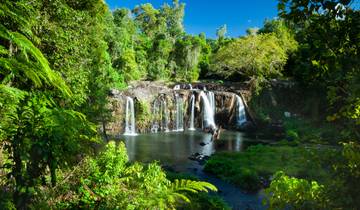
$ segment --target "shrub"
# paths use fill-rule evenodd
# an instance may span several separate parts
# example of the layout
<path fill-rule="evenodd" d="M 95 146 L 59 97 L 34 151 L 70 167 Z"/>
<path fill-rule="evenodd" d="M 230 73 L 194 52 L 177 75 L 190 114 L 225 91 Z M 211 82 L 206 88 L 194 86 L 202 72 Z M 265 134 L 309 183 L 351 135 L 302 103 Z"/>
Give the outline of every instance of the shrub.
<path fill-rule="evenodd" d="M 320 185 L 315 181 L 308 182 L 307 180 L 294 178 L 286 176 L 284 172 L 280 171 L 275 174 L 272 182 L 269 188 L 265 190 L 268 200 L 263 202 L 268 204 L 270 210 L 273 209 L 325 209 L 326 204 L 323 196 L 323 192 L 324 186 Z"/>
<path fill-rule="evenodd" d="M 110 142 L 106 147 L 96 158 L 90 157 L 86 158 L 72 171 L 65 173 L 62 179 L 55 188 L 48 188 L 38 192 L 37 203 L 33 206 L 35 209 L 45 205 L 55 209 L 70 209 L 74 208 L 97 209 L 171 209 L 180 204 L 190 202 L 188 192 L 195 193 L 200 192 L 217 191 L 216 187 L 206 182 L 176 179 L 173 183 L 166 179 L 166 175 L 158 164 L 152 163 L 144 166 L 138 163 L 129 164 L 126 149 L 124 143 L 120 143 L 116 146 L 115 142 Z"/>

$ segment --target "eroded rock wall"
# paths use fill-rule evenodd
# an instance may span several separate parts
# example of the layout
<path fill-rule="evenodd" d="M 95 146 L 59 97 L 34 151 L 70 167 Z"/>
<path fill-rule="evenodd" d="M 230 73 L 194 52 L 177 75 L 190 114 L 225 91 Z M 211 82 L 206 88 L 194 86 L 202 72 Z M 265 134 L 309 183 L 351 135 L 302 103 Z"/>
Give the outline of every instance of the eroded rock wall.
<path fill-rule="evenodd" d="M 191 113 L 190 100 L 193 93 L 196 99 L 195 108 L 195 128 L 201 128 L 203 120 L 203 103 L 200 99 L 200 92 L 205 90 L 214 92 L 216 109 L 215 114 L 215 121 L 217 125 L 226 128 L 230 128 L 234 126 L 235 120 L 235 109 L 236 103 L 235 94 L 240 95 L 246 100 L 245 96 L 247 95 L 248 91 L 240 85 L 236 86 L 228 86 L 216 84 L 203 84 L 205 83 L 192 84 L 192 88 L 187 84 L 182 84 L 178 90 L 174 90 L 174 85 L 169 85 L 159 82 L 138 82 L 130 84 L 127 90 L 120 91 L 115 89 L 110 91 L 109 98 L 109 108 L 112 113 L 112 120 L 106 124 L 106 130 L 108 135 L 117 136 L 124 133 L 125 127 L 126 103 L 127 97 L 131 97 L 134 101 L 136 121 L 136 133 L 142 133 L 153 132 L 154 123 L 159 125 L 159 131 L 165 131 L 165 127 L 170 131 L 176 129 L 176 95 L 182 99 L 183 103 L 183 126 L 185 130 L 190 127 L 190 117 Z M 168 124 L 165 123 L 165 114 L 167 116 Z"/>

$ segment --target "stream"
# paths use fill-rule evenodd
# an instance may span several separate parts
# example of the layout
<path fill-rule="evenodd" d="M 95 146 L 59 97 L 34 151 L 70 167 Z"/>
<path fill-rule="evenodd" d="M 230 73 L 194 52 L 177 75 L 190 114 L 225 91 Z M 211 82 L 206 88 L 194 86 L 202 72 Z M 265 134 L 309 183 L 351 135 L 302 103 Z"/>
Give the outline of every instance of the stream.
<path fill-rule="evenodd" d="M 168 167 L 177 172 L 182 172 L 189 173 L 196 176 L 201 180 L 209 182 L 216 186 L 219 190 L 218 195 L 222 197 L 233 209 L 253 209 L 255 210 L 266 209 L 261 203 L 263 196 L 262 192 L 251 194 L 245 192 L 231 184 L 221 180 L 209 174 L 203 172 L 203 165 L 198 161 L 190 160 L 189 157 L 195 154 L 210 156 L 216 152 L 220 151 L 243 152 L 249 145 L 259 144 L 253 139 L 247 138 L 243 133 L 230 131 L 225 131 L 221 133 L 220 139 L 212 142 L 210 135 L 199 131 L 187 131 L 183 132 L 170 132 L 162 133 L 140 134 L 136 136 L 119 136 L 124 141 L 126 145 L 130 161 L 136 161 L 144 163 L 159 161 L 161 165 Z"/>

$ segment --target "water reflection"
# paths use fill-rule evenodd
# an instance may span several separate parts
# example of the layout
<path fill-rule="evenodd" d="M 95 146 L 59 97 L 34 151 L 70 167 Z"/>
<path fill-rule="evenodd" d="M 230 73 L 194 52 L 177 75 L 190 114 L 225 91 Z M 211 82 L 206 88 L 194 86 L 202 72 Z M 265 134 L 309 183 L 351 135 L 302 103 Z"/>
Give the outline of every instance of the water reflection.
<path fill-rule="evenodd" d="M 240 133 L 236 133 L 235 149 L 235 151 L 241 151 L 242 144 L 241 135 Z"/>
<path fill-rule="evenodd" d="M 188 164 L 189 162 L 188 157 L 194 153 L 198 153 L 209 156 L 217 151 L 234 151 L 239 152 L 245 149 L 250 140 L 245 138 L 242 133 L 227 131 L 222 132 L 220 139 L 215 141 L 211 141 L 211 135 L 202 132 L 194 131 L 190 131 L 186 132 L 174 132 L 150 134 L 143 134 L 136 136 L 121 136 L 126 145 L 130 161 L 150 162 L 157 160 L 164 164 Z M 203 147 L 199 144 L 203 143 Z"/>
<path fill-rule="evenodd" d="M 196 153 L 200 153 L 204 155 L 210 155 L 217 151 L 227 151 L 240 152 L 246 149 L 248 146 L 259 143 L 253 140 L 246 138 L 242 133 L 226 131 L 222 132 L 219 140 L 211 142 L 211 135 L 196 131 L 191 131 L 187 132 L 175 132 L 161 133 L 143 134 L 136 136 L 123 136 L 121 137 L 125 143 L 127 148 L 129 159 L 132 161 L 137 161 L 145 163 L 151 162 L 155 160 L 159 161 L 164 165 L 170 166 L 172 168 L 176 171 L 183 172 L 188 172 L 197 176 L 202 180 L 207 181 L 215 185 L 221 193 L 219 195 L 233 207 L 233 209 L 266 209 L 261 205 L 262 196 L 257 194 L 247 194 L 228 183 L 222 181 L 216 178 L 203 173 L 202 168 L 197 161 L 191 161 L 188 157 Z M 205 143 L 205 145 L 201 147 L 200 143 Z"/>

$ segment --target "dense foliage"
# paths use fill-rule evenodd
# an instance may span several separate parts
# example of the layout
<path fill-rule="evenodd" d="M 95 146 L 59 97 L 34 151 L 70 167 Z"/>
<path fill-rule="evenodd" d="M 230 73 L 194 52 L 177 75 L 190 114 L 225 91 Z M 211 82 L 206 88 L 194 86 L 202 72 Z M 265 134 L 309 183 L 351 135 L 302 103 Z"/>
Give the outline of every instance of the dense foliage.
<path fill-rule="evenodd" d="M 359 206 L 358 190 L 354 190 L 359 186 L 358 178 L 359 168 L 352 163 L 358 160 L 360 155 L 359 144 L 360 121 L 359 110 L 359 83 L 360 74 L 359 63 L 360 11 L 353 8 L 350 0 L 328 1 L 324 0 L 320 1 L 279 0 L 279 14 L 287 23 L 295 33 L 296 40 L 300 43 L 299 49 L 291 58 L 288 64 L 287 73 L 307 88 L 316 89 L 327 96 L 328 115 L 327 120 L 335 127 L 343 129 L 338 135 L 347 143 L 342 143 L 342 154 L 336 157 L 329 175 L 333 179 L 323 185 L 321 190 L 311 196 L 303 194 L 305 199 L 300 203 L 287 196 L 275 196 L 285 192 L 289 195 L 290 188 L 295 182 L 300 187 L 305 188 L 310 184 L 304 180 L 290 179 L 283 175 L 279 176 L 269 189 L 272 193 L 270 200 L 277 208 L 285 205 L 300 209 L 307 205 L 312 203 L 311 208 L 350 209 L 355 209 Z"/>
<path fill-rule="evenodd" d="M 298 52 L 293 56 L 289 62 L 289 73 L 306 86 L 321 89 L 327 94 L 329 106 L 331 111 L 328 120 L 331 121 L 342 122 L 347 128 L 352 130 L 352 134 L 359 138 L 359 94 L 359 81 L 360 75 L 359 66 L 360 58 L 359 60 L 360 11 L 352 9 L 350 0 L 326 1 L 293 1 L 283 0 L 279 2 L 280 16 L 286 20 L 295 33 L 296 39 L 300 43 Z M 301 8 L 307 8 L 303 11 Z"/>
<path fill-rule="evenodd" d="M 260 182 L 259 175 L 266 178 L 274 174 L 273 179 L 267 191 L 266 203 L 270 209 L 358 209 L 358 178 L 359 168 L 353 164 L 360 156 L 359 143 L 360 132 L 359 115 L 360 82 L 359 55 L 360 12 L 352 7 L 352 1 L 326 1 L 279 0 L 279 19 L 265 22 L 263 28 L 257 31 L 250 29 L 247 36 L 232 40 L 214 52 L 212 63 L 212 73 L 235 81 L 254 79 L 264 81 L 273 78 L 279 79 L 292 78 L 297 88 L 291 88 L 293 82 L 274 82 L 258 96 L 254 97 L 251 102 L 252 107 L 256 109 L 256 116 L 262 124 L 281 123 L 285 126 L 282 136 L 287 139 L 276 144 L 295 145 L 291 152 L 272 151 L 277 147 L 267 146 L 256 152 L 251 146 L 244 154 L 235 154 L 219 153 L 209 160 L 205 169 L 248 190 L 256 189 Z M 314 143 L 322 145 L 321 153 L 309 150 Z M 309 152 L 297 156 L 297 151 L 306 144 Z M 334 145 L 337 151 L 325 152 L 328 144 Z M 290 119 L 283 116 L 288 110 L 295 114 Z M 271 60 L 281 61 L 277 67 L 272 69 Z M 281 85 L 283 94 L 277 94 Z M 263 35 L 268 37 L 262 40 Z M 274 133 L 279 131 L 269 130 Z M 247 185 L 250 181 L 254 184 Z M 269 47 L 272 43 L 275 47 Z"/>
<path fill-rule="evenodd" d="M 84 146 L 91 142 L 96 133 L 95 126 L 87 120 L 85 115 L 65 105 L 69 100 L 76 97 L 59 73 L 51 69 L 52 63 L 49 63 L 46 57 L 36 45 L 40 45 L 39 40 L 32 29 L 36 26 L 35 18 L 37 10 L 35 6 L 24 1 L 6 1 L 1 7 L 1 59 L 0 63 L 1 69 L 0 111 L 2 118 L 0 125 L 1 131 L 1 146 L 5 152 L 6 160 L 2 165 L 8 179 L 6 184 L 14 187 L 14 202 L 17 207 L 23 207 L 28 203 L 35 188 L 40 184 L 46 182 L 45 177 L 49 169 L 52 185 L 56 185 L 56 168 L 65 167 L 76 161 L 76 156 L 83 147 L 83 154 L 88 150 Z M 63 156 L 65 152 L 69 156 Z"/>
<path fill-rule="evenodd" d="M 288 54 L 297 49 L 297 43 L 289 30 L 285 25 L 283 21 L 274 21 L 267 21 L 263 29 L 256 33 L 250 33 L 249 35 L 233 40 L 229 43 L 221 47 L 213 56 L 211 62 L 212 64 L 211 69 L 213 74 L 220 75 L 226 78 L 237 76 L 244 79 L 255 78 L 260 80 L 274 78 L 281 76 L 281 74 L 288 58 Z"/>
<path fill-rule="evenodd" d="M 105 150 L 99 154 L 96 158 L 88 157 L 81 161 L 73 170 L 65 172 L 59 181 L 59 185 L 52 188 L 46 188 L 39 191 L 39 195 L 33 207 L 37 209 L 43 207 L 47 207 L 50 203 L 50 207 L 56 209 L 82 208 L 87 209 L 152 209 L 156 208 L 165 209 L 172 209 L 185 202 L 190 202 L 190 198 L 183 192 L 195 193 L 200 192 L 207 192 L 210 190 L 217 191 L 214 186 L 206 182 L 187 180 L 182 179 L 171 182 L 166 178 L 166 175 L 158 164 L 154 163 L 144 166 L 138 163 L 133 164 L 129 164 L 125 146 L 123 142 L 118 145 L 113 142 L 109 142 L 106 146 Z"/>
<path fill-rule="evenodd" d="M 184 10 L 184 4 L 180 3 L 176 0 L 172 5 L 165 4 L 159 9 L 154 8 L 151 4 L 145 4 L 138 6 L 131 11 L 127 9 L 117 9 L 113 12 L 114 16 L 114 23 L 116 28 L 114 32 L 114 41 L 110 48 L 113 56 L 113 67 L 124 74 L 125 81 L 144 79 L 152 80 L 187 81 L 196 81 L 199 77 L 200 71 L 199 67 L 205 63 L 207 48 L 204 35 L 195 36 L 185 35 L 183 24 Z M 203 57 L 202 52 L 206 53 Z"/>
<path fill-rule="evenodd" d="M 293 178 L 286 176 L 283 172 L 279 172 L 274 175 L 274 178 L 270 186 L 267 190 L 268 195 L 270 198 L 269 209 L 285 209 L 286 207 L 290 207 L 293 209 L 325 209 L 326 207 L 321 205 L 324 203 L 323 192 L 323 186 L 314 181 L 310 183 L 306 180 Z"/>
<path fill-rule="evenodd" d="M 209 208 L 228 208 L 219 199 L 197 191 L 216 190 L 211 184 L 192 180 L 170 181 L 156 163 L 145 165 L 128 163 L 124 144 L 109 143 L 98 156 L 93 156 L 101 140 L 98 125 L 104 126 L 111 116 L 107 106 L 107 98 L 110 88 L 124 89 L 132 80 L 162 80 L 176 82 L 191 82 L 204 78 L 230 79 L 236 81 L 250 81 L 255 85 L 257 92 L 271 79 L 293 79 L 301 88 L 299 92 L 307 92 L 316 103 L 304 102 L 300 106 L 310 106 L 314 112 L 324 111 L 320 118 L 318 112 L 311 116 L 299 111 L 305 117 L 319 119 L 283 118 L 284 108 L 276 109 L 272 106 L 258 106 L 256 115 L 263 123 L 283 122 L 286 140 L 277 143 L 300 147 L 278 146 L 263 146 L 251 147 L 243 154 L 218 154 L 206 164 L 206 170 L 253 192 L 266 184 L 262 178 L 268 179 L 275 173 L 274 179 L 267 190 L 269 208 L 320 209 L 356 209 L 360 204 L 358 189 L 360 177 L 359 167 L 360 155 L 360 61 L 359 57 L 360 37 L 360 11 L 353 8 L 351 0 L 279 0 L 279 19 L 267 20 L 259 30 L 249 29 L 247 35 L 237 38 L 226 37 L 227 28 L 225 24 L 217 30 L 217 39 L 207 39 L 205 34 L 186 35 L 183 24 L 185 5 L 177 0 L 155 9 L 151 4 L 143 4 L 131 9 L 123 8 L 110 11 L 103 0 L 2 0 L 0 6 L 0 205 L 6 209 L 44 208 L 139 209 L 166 208 L 199 208 L 201 202 L 208 201 Z M 150 114 L 146 103 L 139 103 L 137 119 L 140 128 Z M 314 148 L 313 143 L 330 145 L 337 149 Z M 271 104 L 277 104 L 270 92 Z M 191 197 L 197 202 L 187 205 Z"/>
<path fill-rule="evenodd" d="M 120 171 L 111 171 L 111 175 L 104 181 L 105 174 L 110 172 L 99 169 L 110 163 L 98 162 L 86 155 L 94 153 L 94 143 L 100 142 L 96 125 L 105 124 L 110 117 L 110 113 L 107 109 L 107 96 L 110 88 L 125 88 L 128 81 L 142 79 L 157 79 L 191 81 L 198 78 L 203 38 L 185 36 L 182 25 L 184 5 L 175 1 L 173 6 L 165 5 L 158 10 L 149 5 L 143 5 L 131 12 L 125 9 L 116 10 L 112 14 L 103 0 L 84 1 L 66 0 L 47 1 L 7 0 L 0 4 L 0 150 L 1 154 L 0 165 L 0 207 L 22 209 L 34 205 L 56 205 L 50 201 L 57 198 L 55 193 L 43 200 L 38 196 L 41 190 L 52 192 L 69 180 L 58 176 L 75 169 L 78 173 L 90 172 L 82 179 L 76 178 L 77 183 L 72 186 L 75 195 L 68 200 L 61 202 L 56 208 L 65 208 L 72 206 L 95 208 L 98 204 L 103 208 L 112 208 L 111 205 L 131 205 L 139 209 L 142 205 L 174 207 L 179 200 L 189 201 L 182 191 L 196 192 L 216 189 L 207 183 L 191 181 L 175 181 L 173 185 L 165 177 L 159 166 L 152 164 L 145 167 L 137 164 L 123 168 L 119 165 L 111 169 Z M 107 189 L 109 184 L 124 185 L 123 181 L 119 183 L 120 176 L 125 176 L 126 171 L 137 174 L 138 179 L 126 182 L 130 186 L 141 185 L 138 190 L 151 204 L 142 204 L 139 199 L 131 204 L 113 203 L 127 192 L 125 188 Z M 98 198 L 102 198 L 113 190 L 117 192 L 112 199 L 97 204 Z M 154 188 L 162 186 L 154 191 L 144 187 L 145 180 L 149 180 Z M 98 186 L 91 190 L 97 196 L 88 195 L 87 184 Z M 122 147 L 120 158 L 123 164 L 127 161 Z M 167 197 L 163 203 L 156 203 L 156 199 L 163 199 L 163 195 Z M 82 164 L 74 168 L 79 160 Z M 150 15 L 154 22 L 148 21 Z M 154 181 L 152 175 L 159 179 Z"/>

